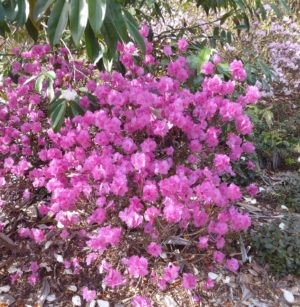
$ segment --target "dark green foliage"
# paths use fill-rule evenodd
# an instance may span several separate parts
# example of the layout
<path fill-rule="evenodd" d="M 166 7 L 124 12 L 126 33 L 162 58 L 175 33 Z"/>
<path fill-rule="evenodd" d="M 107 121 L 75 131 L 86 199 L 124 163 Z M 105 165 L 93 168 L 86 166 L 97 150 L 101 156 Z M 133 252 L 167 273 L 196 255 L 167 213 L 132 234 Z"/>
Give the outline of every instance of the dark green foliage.
<path fill-rule="evenodd" d="M 252 232 L 252 240 L 259 262 L 268 266 L 269 270 L 277 276 L 280 277 L 291 273 L 295 275 L 300 275 L 300 220 L 298 215 L 288 215 L 281 219 L 274 220 L 270 225 L 263 226 L 256 232 Z"/>
<path fill-rule="evenodd" d="M 295 169 L 299 168 L 299 164 L 298 159 L 300 151 L 300 115 L 297 104 L 289 103 L 285 100 L 274 102 L 271 106 L 259 105 L 253 106 L 247 110 L 254 125 L 254 142 L 261 167 L 275 170 L 280 168 L 289 169 Z"/>
<path fill-rule="evenodd" d="M 26 0 L 0 0 L 0 35 L 4 36 L 8 33 L 11 26 L 22 27 L 25 25 L 30 36 L 36 41 L 38 37 L 39 32 L 41 32 L 43 23 L 47 23 L 47 35 L 50 42 L 53 46 L 59 44 L 63 34 L 66 29 L 70 30 L 73 43 L 78 47 L 81 45 L 81 41 L 85 39 L 85 44 L 89 58 L 94 62 L 99 60 L 101 57 L 105 57 L 108 61 L 115 57 L 117 41 L 127 42 L 131 39 L 135 41 L 140 46 L 142 50 L 145 50 L 144 42 L 138 30 L 138 24 L 132 15 L 127 11 L 123 1 L 113 0 Z"/>

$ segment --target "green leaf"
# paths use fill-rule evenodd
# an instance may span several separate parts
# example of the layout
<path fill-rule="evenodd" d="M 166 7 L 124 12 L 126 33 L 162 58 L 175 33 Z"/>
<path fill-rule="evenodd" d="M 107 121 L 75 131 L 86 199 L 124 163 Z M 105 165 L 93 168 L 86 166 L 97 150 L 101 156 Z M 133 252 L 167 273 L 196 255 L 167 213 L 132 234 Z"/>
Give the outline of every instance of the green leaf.
<path fill-rule="evenodd" d="M 56 78 L 56 73 L 53 71 L 46 71 L 45 74 L 47 77 L 53 80 Z"/>
<path fill-rule="evenodd" d="M 124 10 L 123 9 L 124 18 L 125 16 L 125 21 L 127 25 L 128 30 L 130 34 L 134 40 L 140 47 L 143 53 L 147 52 L 146 51 L 146 48 L 144 40 L 139 31 L 137 22 L 135 20 L 131 14 L 128 11 Z"/>
<path fill-rule="evenodd" d="M 104 46 L 101 47 L 101 46 L 98 41 L 98 40 L 95 36 L 90 24 L 88 22 L 88 24 L 85 30 L 85 38 L 86 48 L 88 56 L 93 63 L 94 65 L 102 58 L 104 50 Z"/>
<path fill-rule="evenodd" d="M 58 44 L 62 34 L 67 24 L 68 20 L 68 14 L 70 6 L 69 1 L 70 0 L 57 0 L 53 8 L 48 21 L 48 33 L 49 39 L 51 44 L 54 45 Z"/>
<path fill-rule="evenodd" d="M 49 82 L 46 92 L 47 95 L 50 101 L 52 101 L 54 98 L 55 92 L 54 94 L 54 89 L 53 84 L 54 86 L 54 82 L 51 78 L 49 81 Z"/>
<path fill-rule="evenodd" d="M 66 102 L 61 102 L 63 103 L 59 103 L 51 114 L 52 126 L 53 130 L 57 132 L 58 131 L 59 131 L 64 122 L 66 112 L 66 108 L 67 106 Z"/>
<path fill-rule="evenodd" d="M 80 41 L 86 27 L 88 19 L 88 7 L 87 0 L 71 0 L 70 11 L 69 10 L 70 26 L 72 38 L 76 46 L 79 46 Z"/>
<path fill-rule="evenodd" d="M 70 107 L 72 115 L 72 117 L 79 115 L 83 115 L 84 113 L 84 111 L 79 104 L 79 101 L 73 101 L 72 103 L 71 101 Z"/>
<path fill-rule="evenodd" d="M 110 23 L 113 25 L 113 29 L 112 27 L 108 30 L 111 31 L 116 31 L 120 39 L 124 42 L 128 42 L 129 40 L 126 24 L 126 23 L 122 14 L 121 5 L 118 3 L 112 0 L 110 0 L 107 5 L 106 20 L 109 19 Z"/>
<path fill-rule="evenodd" d="M 35 5 L 34 7 L 33 14 L 33 18 L 35 21 L 41 18 L 45 12 L 50 6 L 53 2 L 55 0 L 37 0 Z"/>
<path fill-rule="evenodd" d="M 101 28 L 106 14 L 106 0 L 88 0 L 88 10 L 89 22 L 95 34 L 99 34 Z"/>
<path fill-rule="evenodd" d="M 30 6 L 28 0 L 19 0 L 17 1 L 18 7 L 18 12 L 16 18 L 17 25 L 20 27 L 24 25 L 26 22 L 29 16 Z"/>
<path fill-rule="evenodd" d="M 115 56 L 117 45 L 119 38 L 118 34 L 114 28 L 113 24 L 111 23 L 110 19 L 106 18 L 105 17 L 101 30 L 102 33 L 107 46 L 107 50 L 106 54 L 109 59 L 111 59 Z"/>
<path fill-rule="evenodd" d="M 286 2 L 288 1 L 283 0 L 279 0 L 279 1 L 284 8 L 286 12 L 286 13 L 290 13 L 291 9 L 290 11 L 290 7 L 288 3 Z"/>
<path fill-rule="evenodd" d="M 28 33 L 32 39 L 36 42 L 38 39 L 38 30 L 37 26 L 34 21 L 33 21 L 31 17 L 29 17 L 26 23 L 26 28 Z"/>
<path fill-rule="evenodd" d="M 205 62 L 209 61 L 210 57 L 212 53 L 212 49 L 208 48 L 203 48 L 200 52 L 198 58 L 199 56 L 199 63 L 201 67 Z"/>
<path fill-rule="evenodd" d="M 282 15 L 278 7 L 273 3 L 272 2 L 271 6 L 273 10 L 278 18 L 282 16 Z"/>
<path fill-rule="evenodd" d="M 41 75 L 37 78 L 37 79 L 35 83 L 35 90 L 40 93 L 41 93 L 43 85 L 43 82 L 45 78 L 45 75 L 43 74 Z"/>

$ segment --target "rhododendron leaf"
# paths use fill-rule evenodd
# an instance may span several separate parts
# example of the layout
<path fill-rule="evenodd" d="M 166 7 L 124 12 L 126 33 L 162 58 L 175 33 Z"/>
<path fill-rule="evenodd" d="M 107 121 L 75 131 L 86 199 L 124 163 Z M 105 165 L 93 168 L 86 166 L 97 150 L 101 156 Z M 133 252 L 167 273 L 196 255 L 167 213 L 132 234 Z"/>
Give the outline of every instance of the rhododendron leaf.
<path fill-rule="evenodd" d="M 48 82 L 48 86 L 46 92 L 47 96 L 51 102 L 54 98 L 54 81 L 53 79 L 49 79 Z"/>
<path fill-rule="evenodd" d="M 30 17 L 29 17 L 26 23 L 26 27 L 27 31 L 32 39 L 36 42 L 38 39 L 38 29 L 36 24 L 32 18 Z"/>
<path fill-rule="evenodd" d="M 51 44 L 54 45 L 58 44 L 62 34 L 67 24 L 68 20 L 68 15 L 70 7 L 69 1 L 61 0 L 57 0 L 51 12 L 48 22 L 48 33 L 49 39 Z"/>
<path fill-rule="evenodd" d="M 39 76 L 36 81 L 35 86 L 36 91 L 40 93 L 42 90 L 43 84 L 44 78 L 45 80 L 45 75 L 43 74 Z"/>
<path fill-rule="evenodd" d="M 15 21 L 16 18 L 18 14 L 17 3 L 13 1 L 8 1 L 6 2 L 2 2 L 3 9 L 2 7 L 2 9 L 6 18 L 6 21 L 11 22 Z"/>
<path fill-rule="evenodd" d="M 104 50 L 99 43 L 89 23 L 88 24 L 85 30 L 85 38 L 86 48 L 88 56 L 93 63 L 95 64 L 102 58 Z"/>
<path fill-rule="evenodd" d="M 119 41 L 119 36 L 117 32 L 115 31 L 114 26 L 109 18 L 105 18 L 104 22 L 101 29 L 101 33 L 102 33 L 107 46 L 106 56 L 108 59 L 112 59 L 115 55 L 117 46 L 117 42 Z"/>
<path fill-rule="evenodd" d="M 72 113 L 71 117 L 73 117 L 77 115 L 83 115 L 84 113 L 84 111 L 79 104 L 79 98 L 76 99 L 76 100 L 70 103 L 70 108 Z"/>
<path fill-rule="evenodd" d="M 57 106 L 63 102 L 64 102 L 64 99 L 60 98 L 57 98 L 57 97 L 49 104 L 48 109 L 48 115 L 51 116 L 51 115 Z"/>
<path fill-rule="evenodd" d="M 30 7 L 29 4 L 28 0 L 19 0 L 17 1 L 18 7 L 18 13 L 16 17 L 17 25 L 19 26 L 23 26 L 26 22 L 29 16 Z"/>
<path fill-rule="evenodd" d="M 126 24 L 124 18 L 122 14 L 121 5 L 114 1 L 112 0 L 108 2 L 107 6 L 106 19 L 109 19 L 111 24 L 113 25 L 113 28 L 109 28 L 111 32 L 116 31 L 121 41 L 126 42 L 130 41 L 129 40 Z"/>
<path fill-rule="evenodd" d="M 48 71 L 46 72 L 45 73 L 45 74 L 48 78 L 53 79 L 57 78 L 56 77 L 56 75 L 54 71 Z"/>
<path fill-rule="evenodd" d="M 50 6 L 54 1 L 55 0 L 37 0 L 35 5 L 34 8 L 33 13 L 32 15 L 34 20 L 37 20 L 41 18 L 45 12 Z"/>
<path fill-rule="evenodd" d="M 101 28 L 106 14 L 106 0 L 88 0 L 89 18 L 89 22 L 95 34 L 99 34 Z"/>
<path fill-rule="evenodd" d="M 146 48 L 144 40 L 139 31 L 138 26 L 138 25 L 133 17 L 130 13 L 125 10 L 123 10 L 123 12 L 127 26 L 129 32 L 132 37 L 137 44 L 138 42 L 138 44 L 143 52 L 144 53 L 146 52 Z"/>
<path fill-rule="evenodd" d="M 71 0 L 70 8 L 69 13 L 70 22 L 70 26 L 72 38 L 76 46 L 79 46 L 80 41 L 86 27 L 88 19 L 88 7 L 87 0 Z"/>
<path fill-rule="evenodd" d="M 286 13 L 290 13 L 291 11 L 291 9 L 287 1 L 283 0 L 279 0 L 279 1 L 284 8 L 286 12 Z"/>
<path fill-rule="evenodd" d="M 67 104 L 64 100 L 63 102 L 59 103 L 54 110 L 51 115 L 52 123 L 52 127 L 55 132 L 59 131 L 64 122 L 66 111 Z"/>

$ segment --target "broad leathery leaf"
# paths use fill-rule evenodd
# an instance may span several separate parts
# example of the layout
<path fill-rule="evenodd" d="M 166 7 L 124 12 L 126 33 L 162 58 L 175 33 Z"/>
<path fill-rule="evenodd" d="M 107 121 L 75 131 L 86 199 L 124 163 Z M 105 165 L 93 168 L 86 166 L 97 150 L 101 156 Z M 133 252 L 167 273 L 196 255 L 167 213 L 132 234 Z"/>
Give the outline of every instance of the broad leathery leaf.
<path fill-rule="evenodd" d="M 116 31 L 120 39 L 124 42 L 128 42 L 129 40 L 126 23 L 122 14 L 121 5 L 114 1 L 112 0 L 108 2 L 106 15 L 106 19 L 110 19 L 109 20 L 114 27 L 114 29 L 111 28 L 110 31 Z"/>
<path fill-rule="evenodd" d="M 46 72 L 45 73 L 45 74 L 48 78 L 53 79 L 57 78 L 56 77 L 56 73 L 53 71 L 48 71 Z"/>
<path fill-rule="evenodd" d="M 52 127 L 55 132 L 59 131 L 64 122 L 65 118 L 67 103 L 68 102 L 64 101 L 56 107 L 51 115 L 52 123 Z"/>
<path fill-rule="evenodd" d="M 88 0 L 88 14 L 89 22 L 95 34 L 99 34 L 106 14 L 107 1 L 105 0 Z"/>
<path fill-rule="evenodd" d="M 37 0 L 35 5 L 34 8 L 33 13 L 32 15 L 34 20 L 37 20 L 41 18 L 45 12 L 50 6 L 54 1 L 55 0 Z"/>
<path fill-rule="evenodd" d="M 87 24 L 88 18 L 88 7 L 87 0 L 71 0 L 70 11 L 69 10 L 70 26 L 72 38 L 76 46 L 78 46 Z"/>
<path fill-rule="evenodd" d="M 63 32 L 66 27 L 68 20 L 68 14 L 70 7 L 70 5 L 69 0 L 57 0 L 51 12 L 48 22 L 48 36 L 51 44 L 53 45 L 58 44 L 60 39 Z"/>
<path fill-rule="evenodd" d="M 29 17 L 26 23 L 26 28 L 28 33 L 32 39 L 36 42 L 38 38 L 38 29 L 36 24 L 34 20 L 30 17 Z"/>
<path fill-rule="evenodd" d="M 130 34 L 136 43 L 138 43 L 140 47 L 144 54 L 146 52 L 146 48 L 144 40 L 142 36 L 139 31 L 137 22 L 135 20 L 133 17 L 128 11 L 124 10 L 123 9 L 123 13 L 125 21 L 127 25 L 128 30 Z"/>
<path fill-rule="evenodd" d="M 41 93 L 43 85 L 43 82 L 45 78 L 45 75 L 41 74 L 43 75 L 40 75 L 37 79 L 35 83 L 35 90 L 40 93 Z"/>
<path fill-rule="evenodd" d="M 30 8 L 29 1 L 27 0 L 19 0 L 17 1 L 18 7 L 18 12 L 16 18 L 17 25 L 21 27 L 22 26 L 25 24 L 29 16 Z"/>
<path fill-rule="evenodd" d="M 16 1 L 7 1 L 9 2 L 4 2 L 3 1 L 1 10 L 2 9 L 4 13 L 6 21 L 9 22 L 13 22 L 16 20 L 18 12 L 18 5 Z"/>
<path fill-rule="evenodd" d="M 119 42 L 119 36 L 117 32 L 114 27 L 114 26 L 109 18 L 105 18 L 101 29 L 101 33 L 103 34 L 104 39 L 107 46 L 106 57 L 110 59 L 111 59 L 115 56 L 117 45 L 118 40 Z"/>
<path fill-rule="evenodd" d="M 102 58 L 104 50 L 104 46 L 101 46 L 98 41 L 91 27 L 90 23 L 89 22 L 85 30 L 85 38 L 86 48 L 88 56 L 93 63 L 94 65 Z"/>
<path fill-rule="evenodd" d="M 49 79 L 49 83 L 47 88 L 46 93 L 50 101 L 52 101 L 53 100 L 55 95 L 54 90 L 54 83 L 53 79 Z"/>

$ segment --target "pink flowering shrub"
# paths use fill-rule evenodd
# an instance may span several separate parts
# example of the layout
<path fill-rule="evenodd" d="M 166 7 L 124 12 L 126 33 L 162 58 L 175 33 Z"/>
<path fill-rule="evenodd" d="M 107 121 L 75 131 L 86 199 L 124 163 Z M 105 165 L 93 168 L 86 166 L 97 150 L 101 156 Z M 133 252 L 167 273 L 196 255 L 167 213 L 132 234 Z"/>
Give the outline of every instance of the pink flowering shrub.
<path fill-rule="evenodd" d="M 136 63 L 135 56 L 138 51 L 133 44 L 119 45 L 120 60 L 126 68 L 126 74 L 93 71 L 92 67 L 82 62 L 70 62 L 65 49 L 54 55 L 49 55 L 49 46 L 35 46 L 31 51 L 19 54 L 20 60 L 13 64 L 14 69 L 20 76 L 16 85 L 8 76 L 1 85 L 2 97 L 0 108 L 0 186 L 5 187 L 17 180 L 25 180 L 27 184 L 23 192 L 35 194 L 38 189 L 44 189 L 47 195 L 39 207 L 38 222 L 32 225 L 29 221 L 18 228 L 18 237 L 42 249 L 50 238 L 72 242 L 72 249 L 60 266 L 76 275 L 95 267 L 100 280 L 108 288 L 120 288 L 131 280 L 142 277 L 151 278 L 151 282 L 163 290 L 177 279 L 182 279 L 182 286 L 187 289 L 195 289 L 199 281 L 192 271 L 183 273 L 173 258 L 169 258 L 162 269 L 154 272 L 154 260 L 169 249 L 166 242 L 170 236 L 183 231 L 195 241 L 194 245 L 202 254 L 208 249 L 215 251 L 211 260 L 233 271 L 238 270 L 238 260 L 225 258 L 226 239 L 231 233 L 245 231 L 251 226 L 251 218 L 233 205 L 243 197 L 240 188 L 233 183 L 228 184 L 226 180 L 236 175 L 232 162 L 244 158 L 248 159 L 255 149 L 247 139 L 253 128 L 250 120 L 245 111 L 247 104 L 255 103 L 260 96 L 254 86 L 244 91 L 245 71 L 241 62 L 235 60 L 230 66 L 234 81 L 223 79 L 212 72 L 221 59 L 214 54 L 213 60 L 201 68 L 206 76 L 196 91 L 190 91 L 185 82 L 197 74 L 188 66 L 184 53 L 188 43 L 182 39 L 178 44 L 181 55 L 168 65 L 166 74 L 158 78 L 148 73 L 148 67 L 159 64 L 151 55 L 151 45 L 146 39 L 148 62 L 141 66 Z M 55 93 L 63 91 L 65 99 L 70 101 L 78 98 L 85 113 L 67 119 L 59 132 L 54 132 L 46 116 L 47 98 L 45 91 L 37 93 L 35 89 L 35 79 L 44 69 L 54 71 L 56 75 L 54 86 Z M 81 289 L 84 300 L 91 301 L 97 296 L 98 285 L 87 284 Z M 133 306 L 150 306 L 149 299 L 137 295 L 133 302 Z M 39 269 L 33 269 L 30 283 L 35 284 Z M 109 258 L 113 250 L 121 250 L 120 257 Z M 4 200 L 3 210 L 9 210 L 10 204 Z M 202 235 L 192 235 L 199 228 Z M 44 219 L 51 219 L 51 223 L 44 224 Z M 88 108 L 93 102 L 93 112 Z M 253 186 L 248 191 L 253 194 Z M 135 249 L 139 241 L 141 246 Z M 207 287 L 213 287 L 208 281 Z"/>

